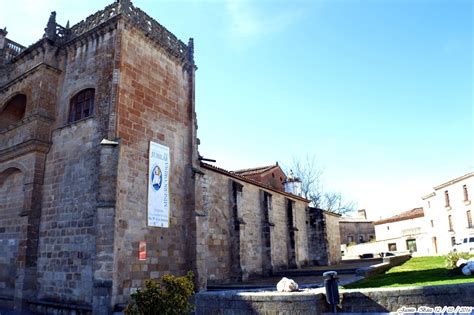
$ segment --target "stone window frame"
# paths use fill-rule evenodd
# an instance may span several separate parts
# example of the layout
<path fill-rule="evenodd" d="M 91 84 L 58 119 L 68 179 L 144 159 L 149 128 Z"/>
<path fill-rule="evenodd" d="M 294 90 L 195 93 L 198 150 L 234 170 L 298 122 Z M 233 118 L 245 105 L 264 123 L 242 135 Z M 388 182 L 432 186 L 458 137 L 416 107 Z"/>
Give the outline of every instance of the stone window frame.
<path fill-rule="evenodd" d="M 74 94 L 70 99 L 69 104 L 68 123 L 73 123 L 91 116 L 94 114 L 95 100 L 95 88 L 89 87 L 81 90 Z M 88 105 L 87 108 L 87 113 L 84 105 Z M 80 109 L 78 108 L 79 104 L 81 107 Z M 79 117 L 77 116 L 79 113 Z"/>
<path fill-rule="evenodd" d="M 450 202 L 449 193 L 447 189 L 444 193 L 445 201 L 445 206 L 446 208 L 450 208 Z"/>
<path fill-rule="evenodd" d="M 448 215 L 448 222 L 449 230 L 450 232 L 454 232 L 454 229 L 452 219 L 452 215 Z"/>

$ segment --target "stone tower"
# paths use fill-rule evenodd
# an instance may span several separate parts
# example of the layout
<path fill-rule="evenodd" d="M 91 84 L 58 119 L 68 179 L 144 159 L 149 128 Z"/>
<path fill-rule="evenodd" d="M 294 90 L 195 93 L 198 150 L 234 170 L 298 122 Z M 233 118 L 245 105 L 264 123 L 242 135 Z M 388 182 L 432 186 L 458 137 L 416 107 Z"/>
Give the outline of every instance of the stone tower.
<path fill-rule="evenodd" d="M 158 277 L 165 273 L 181 275 L 196 268 L 194 201 L 194 173 L 199 165 L 197 149 L 194 85 L 195 69 L 192 38 L 186 45 L 144 12 L 126 0 L 119 0 L 72 27 L 57 25 L 55 11 L 51 14 L 42 39 L 26 48 L 6 38 L 6 29 L 0 31 L 0 253 L 0 281 L 1 304 L 19 309 L 29 309 L 45 313 L 55 311 L 109 314 L 114 306 L 127 302 L 131 292 L 142 286 L 145 279 Z M 170 203 L 169 229 L 147 226 L 147 171 L 148 152 L 151 141 L 168 147 L 170 152 Z M 139 260 L 139 244 L 145 244 L 147 256 L 145 260 Z"/>

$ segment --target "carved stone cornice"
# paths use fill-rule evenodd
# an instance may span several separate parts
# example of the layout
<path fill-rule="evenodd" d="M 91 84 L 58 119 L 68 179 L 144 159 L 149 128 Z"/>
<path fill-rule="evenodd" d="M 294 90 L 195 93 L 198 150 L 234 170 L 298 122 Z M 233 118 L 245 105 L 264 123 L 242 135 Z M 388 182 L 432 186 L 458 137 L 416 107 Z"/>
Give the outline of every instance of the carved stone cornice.
<path fill-rule="evenodd" d="M 22 74 L 15 78 L 11 80 L 2 86 L 0 86 L 0 94 L 1 94 L 7 91 L 13 85 L 18 82 L 20 82 L 37 71 L 42 68 L 58 73 L 58 74 L 61 73 L 61 70 L 45 63 L 40 63 L 25 72 L 22 73 Z"/>
<path fill-rule="evenodd" d="M 144 35 L 160 46 L 171 56 L 180 61 L 186 70 L 197 69 L 194 62 L 194 50 L 192 38 L 187 45 L 180 40 L 163 26 L 139 8 L 134 6 L 130 0 L 118 0 L 71 27 L 68 24 L 65 28 L 55 22 L 55 14 L 53 11 L 45 31 L 45 36 L 34 44 L 23 50 L 10 61 L 14 62 L 33 52 L 38 49 L 44 48 L 44 44 L 48 43 L 52 46 L 64 48 L 77 43 L 90 36 L 95 36 L 99 31 L 104 33 L 116 28 L 118 19 L 122 17 L 132 25 L 144 33 Z"/>
<path fill-rule="evenodd" d="M 9 125 L 5 128 L 4 129 L 0 129 L 0 134 L 8 132 L 12 130 L 20 127 L 26 124 L 35 120 L 43 121 L 44 122 L 51 123 L 55 120 L 54 119 L 41 113 L 34 113 L 36 114 L 29 115 L 19 121 L 16 122 Z"/>
<path fill-rule="evenodd" d="M 0 151 L 0 162 L 2 162 L 24 155 L 31 152 L 47 153 L 50 148 L 52 143 L 38 140 L 32 139 Z"/>

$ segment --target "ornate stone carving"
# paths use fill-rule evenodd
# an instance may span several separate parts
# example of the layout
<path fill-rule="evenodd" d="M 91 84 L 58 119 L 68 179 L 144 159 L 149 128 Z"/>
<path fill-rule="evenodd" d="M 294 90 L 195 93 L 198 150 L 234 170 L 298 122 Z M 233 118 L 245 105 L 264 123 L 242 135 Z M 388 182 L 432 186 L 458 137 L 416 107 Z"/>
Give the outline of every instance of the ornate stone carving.
<path fill-rule="evenodd" d="M 143 31 L 145 35 L 164 48 L 164 50 L 172 56 L 185 63 L 185 67 L 194 66 L 194 46 L 192 37 L 187 45 L 181 41 L 173 34 L 139 8 L 135 7 L 130 0 L 119 0 L 107 6 L 103 9 L 91 15 L 84 20 L 70 27 L 68 22 L 65 28 L 56 22 L 56 12 L 52 12 L 48 21 L 43 38 L 46 38 L 54 42 L 58 45 L 64 44 L 90 31 L 117 16 L 120 15 L 127 19 L 133 25 Z M 9 41 L 11 54 L 10 59 L 25 50 L 25 47 Z"/>
<path fill-rule="evenodd" d="M 54 41 L 56 38 L 56 25 L 57 27 L 56 18 L 56 13 L 57 12 L 53 11 L 50 16 L 46 27 L 44 30 L 45 30 L 44 36 L 43 37 Z"/>

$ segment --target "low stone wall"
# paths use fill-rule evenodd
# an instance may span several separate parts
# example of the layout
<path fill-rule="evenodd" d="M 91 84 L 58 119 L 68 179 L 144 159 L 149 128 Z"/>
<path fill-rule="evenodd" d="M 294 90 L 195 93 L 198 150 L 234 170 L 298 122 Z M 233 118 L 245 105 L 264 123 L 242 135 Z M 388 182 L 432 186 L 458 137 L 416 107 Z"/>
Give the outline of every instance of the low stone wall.
<path fill-rule="evenodd" d="M 418 287 L 383 288 L 343 290 L 341 294 L 342 296 L 340 307 L 341 310 L 347 312 L 385 312 L 390 311 L 394 312 L 403 307 L 412 307 L 416 308 L 425 306 L 433 308 L 439 306 L 439 307 L 450 306 L 467 306 L 474 307 L 474 283 L 468 283 L 466 284 Z"/>
<path fill-rule="evenodd" d="M 356 270 L 356 274 L 360 276 L 369 277 L 382 273 L 395 266 L 397 266 L 403 263 L 411 258 L 411 254 L 405 254 L 407 255 L 392 256 L 383 258 L 383 262 L 378 264 L 372 265 L 368 267 L 366 267 L 360 268 Z"/>
<path fill-rule="evenodd" d="M 325 289 L 312 289 L 301 292 L 289 293 L 272 292 L 268 291 L 264 292 L 240 292 L 236 291 L 204 292 L 196 295 L 196 315 L 232 315 L 236 314 L 240 315 L 261 314 L 295 314 L 306 315 L 321 314 L 328 311 L 327 305 L 323 293 Z"/>
<path fill-rule="evenodd" d="M 267 292 L 240 292 L 234 291 L 212 292 L 204 292 L 196 295 L 196 315 L 206 314 L 226 315 L 275 314 L 321 314 L 329 311 L 323 288 L 291 293 Z M 474 283 L 467 284 L 419 287 L 384 288 L 344 290 L 340 292 L 341 302 L 338 306 L 338 311 L 349 312 L 394 312 L 403 307 L 428 307 L 461 306 L 474 307 Z"/>

